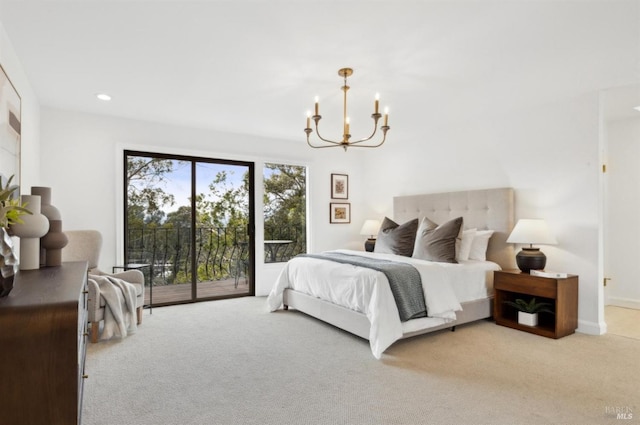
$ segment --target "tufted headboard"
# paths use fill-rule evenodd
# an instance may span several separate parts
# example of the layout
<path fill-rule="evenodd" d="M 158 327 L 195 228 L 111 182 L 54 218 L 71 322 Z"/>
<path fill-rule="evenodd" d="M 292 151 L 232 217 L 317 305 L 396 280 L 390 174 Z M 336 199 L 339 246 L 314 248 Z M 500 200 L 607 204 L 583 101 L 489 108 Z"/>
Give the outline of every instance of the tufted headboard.
<path fill-rule="evenodd" d="M 403 196 L 395 197 L 393 202 L 394 220 L 401 224 L 417 217 L 421 220 L 425 216 L 437 223 L 441 224 L 451 219 L 462 216 L 464 229 L 476 228 L 480 230 L 490 229 L 495 231 L 489 242 L 487 253 L 487 259 L 499 264 L 503 269 L 516 269 L 514 247 L 505 242 L 514 226 L 515 209 L 514 200 L 514 192 L 512 188 L 490 189 Z"/>

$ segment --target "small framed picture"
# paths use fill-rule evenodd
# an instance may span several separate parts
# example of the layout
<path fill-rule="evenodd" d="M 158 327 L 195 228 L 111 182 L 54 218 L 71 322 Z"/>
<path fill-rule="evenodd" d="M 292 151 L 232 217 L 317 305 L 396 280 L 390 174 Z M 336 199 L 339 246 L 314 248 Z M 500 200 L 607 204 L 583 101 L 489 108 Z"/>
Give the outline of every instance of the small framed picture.
<path fill-rule="evenodd" d="M 331 174 L 331 199 L 348 199 L 348 175 L 342 174 Z"/>
<path fill-rule="evenodd" d="M 330 203 L 330 223 L 350 223 L 350 203 Z"/>

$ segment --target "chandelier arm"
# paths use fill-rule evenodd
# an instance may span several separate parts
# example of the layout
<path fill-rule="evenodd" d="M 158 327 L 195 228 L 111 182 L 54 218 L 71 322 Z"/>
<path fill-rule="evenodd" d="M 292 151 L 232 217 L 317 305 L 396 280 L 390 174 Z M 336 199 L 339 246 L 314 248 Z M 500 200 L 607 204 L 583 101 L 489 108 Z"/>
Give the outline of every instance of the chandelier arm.
<path fill-rule="evenodd" d="M 307 141 L 309 146 L 312 148 L 317 149 L 330 148 L 337 147 L 341 146 L 338 144 L 333 144 L 321 146 L 317 146 L 313 145 L 308 141 Z"/>
<path fill-rule="evenodd" d="M 318 119 L 318 121 L 315 122 L 315 129 L 317 137 L 321 140 L 325 142 L 333 144 L 338 146 L 343 144 L 343 142 L 338 142 L 327 139 L 326 139 L 320 135 L 319 130 Z"/>
<path fill-rule="evenodd" d="M 307 142 L 310 147 L 315 148 L 325 148 L 341 146 L 342 144 L 337 142 L 321 139 L 324 141 L 331 144 L 323 146 L 319 145 L 317 146 L 312 144 L 308 136 L 307 138 Z"/>
<path fill-rule="evenodd" d="M 355 145 L 371 140 L 375 135 L 377 131 L 377 129 L 374 129 L 373 133 L 368 137 L 351 142 L 348 143 L 351 145 Z"/>
<path fill-rule="evenodd" d="M 351 145 L 357 144 L 371 140 L 375 135 L 377 132 L 377 124 L 379 117 L 378 115 L 376 118 L 375 114 L 371 116 L 374 120 L 374 126 L 373 131 L 369 137 L 364 138 L 348 143 Z M 385 137 L 386 135 L 386 129 L 385 131 Z"/>
<path fill-rule="evenodd" d="M 354 147 L 365 148 L 375 148 L 381 146 L 386 140 L 386 131 L 381 142 L 380 140 L 380 143 L 373 145 L 359 145 L 351 143 L 350 146 Z M 361 141 L 359 141 L 355 143 L 359 143 Z"/>
<path fill-rule="evenodd" d="M 337 145 L 340 145 L 344 143 L 342 142 L 338 142 L 327 139 L 326 139 L 321 136 L 320 135 L 316 129 L 316 134 L 319 139 L 325 142 Z"/>

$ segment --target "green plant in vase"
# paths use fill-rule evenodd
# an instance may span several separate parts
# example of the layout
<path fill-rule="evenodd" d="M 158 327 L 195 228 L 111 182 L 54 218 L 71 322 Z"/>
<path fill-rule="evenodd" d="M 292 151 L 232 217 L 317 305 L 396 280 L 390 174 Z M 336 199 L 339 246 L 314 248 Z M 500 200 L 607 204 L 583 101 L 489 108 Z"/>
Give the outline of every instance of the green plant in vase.
<path fill-rule="evenodd" d="M 504 301 L 504 303 L 517 309 L 518 311 L 518 323 L 529 326 L 536 326 L 538 323 L 538 313 L 546 312 L 554 314 L 550 303 L 542 302 L 537 302 L 535 297 L 528 302 L 523 299 L 517 299 L 514 301 Z"/>
<path fill-rule="evenodd" d="M 18 266 L 18 262 L 13 249 L 13 244 L 10 233 L 10 226 L 18 223 L 22 223 L 20 216 L 26 214 L 31 214 L 26 204 L 21 204 L 20 200 L 15 196 L 19 187 L 18 185 L 10 186 L 14 176 L 11 176 L 3 187 L 0 183 L 0 297 L 7 296 L 13 287 L 13 280 Z"/>
<path fill-rule="evenodd" d="M 531 314 L 545 312 L 554 313 L 550 308 L 552 304 L 541 302 L 536 302 L 536 298 L 532 298 L 528 303 L 522 299 L 516 299 L 515 302 L 511 301 L 504 301 L 504 303 L 511 306 L 515 308 L 519 311 L 525 312 Z"/>

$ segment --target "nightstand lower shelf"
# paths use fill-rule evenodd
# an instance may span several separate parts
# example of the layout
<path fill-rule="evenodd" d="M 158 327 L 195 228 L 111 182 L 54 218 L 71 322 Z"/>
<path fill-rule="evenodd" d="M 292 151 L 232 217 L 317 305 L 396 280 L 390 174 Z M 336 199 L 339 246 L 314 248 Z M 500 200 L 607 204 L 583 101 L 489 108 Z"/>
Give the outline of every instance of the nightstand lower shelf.
<path fill-rule="evenodd" d="M 557 338 L 556 336 L 555 329 L 552 327 L 542 325 L 534 326 L 529 326 L 520 324 L 517 320 L 515 320 L 500 318 L 501 319 L 496 318 L 496 324 L 527 332 L 532 333 L 550 338 Z"/>

